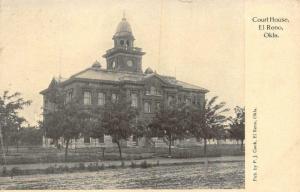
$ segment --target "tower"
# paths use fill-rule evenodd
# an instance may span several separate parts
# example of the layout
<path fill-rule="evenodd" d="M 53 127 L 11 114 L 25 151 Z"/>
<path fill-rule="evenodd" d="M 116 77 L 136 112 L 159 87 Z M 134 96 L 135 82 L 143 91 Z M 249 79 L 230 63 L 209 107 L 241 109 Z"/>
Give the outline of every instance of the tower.
<path fill-rule="evenodd" d="M 132 30 L 130 25 L 124 16 L 123 17 L 121 21 L 118 25 L 115 33 L 112 39 L 113 39 L 114 43 L 114 47 L 111 49 L 107 50 L 105 55 L 102 56 L 107 59 L 106 60 L 107 64 L 107 68 L 108 70 L 119 71 L 124 71 L 131 72 L 142 73 L 142 57 L 145 53 L 146 52 L 142 52 L 142 48 L 134 47 L 134 41 L 135 39 L 133 35 Z"/>

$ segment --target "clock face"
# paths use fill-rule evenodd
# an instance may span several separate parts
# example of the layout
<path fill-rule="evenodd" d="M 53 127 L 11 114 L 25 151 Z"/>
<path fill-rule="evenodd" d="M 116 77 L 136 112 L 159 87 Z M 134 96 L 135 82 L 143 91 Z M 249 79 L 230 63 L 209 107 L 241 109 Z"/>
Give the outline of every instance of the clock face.
<path fill-rule="evenodd" d="M 132 60 L 128 60 L 127 63 L 128 66 L 131 67 L 132 67 L 133 63 Z"/>

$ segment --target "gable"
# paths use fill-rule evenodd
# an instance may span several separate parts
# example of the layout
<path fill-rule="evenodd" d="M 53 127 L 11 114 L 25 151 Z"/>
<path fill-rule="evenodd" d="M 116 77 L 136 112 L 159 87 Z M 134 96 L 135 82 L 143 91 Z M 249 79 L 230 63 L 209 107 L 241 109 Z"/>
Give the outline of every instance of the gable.
<path fill-rule="evenodd" d="M 164 86 L 173 87 L 173 85 L 171 84 L 163 78 L 157 74 L 153 73 L 153 74 L 146 75 L 143 80 L 144 83 L 149 86 L 151 85 L 156 87 L 160 87 Z"/>

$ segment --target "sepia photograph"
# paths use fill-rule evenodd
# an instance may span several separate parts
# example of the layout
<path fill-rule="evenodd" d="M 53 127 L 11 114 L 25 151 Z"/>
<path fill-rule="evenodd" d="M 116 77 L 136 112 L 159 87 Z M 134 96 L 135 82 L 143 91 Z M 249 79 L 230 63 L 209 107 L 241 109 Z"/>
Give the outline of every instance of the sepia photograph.
<path fill-rule="evenodd" d="M 48 189 L 52 190 L 105 189 L 245 189 L 245 60 L 244 1 L 222 0 L 156 0 L 152 1 L 140 0 L 104 0 L 74 1 L 32 0 L 16 1 L 2 0 L 0 6 L 1 11 L 0 82 L 0 190 L 11 190 Z"/>

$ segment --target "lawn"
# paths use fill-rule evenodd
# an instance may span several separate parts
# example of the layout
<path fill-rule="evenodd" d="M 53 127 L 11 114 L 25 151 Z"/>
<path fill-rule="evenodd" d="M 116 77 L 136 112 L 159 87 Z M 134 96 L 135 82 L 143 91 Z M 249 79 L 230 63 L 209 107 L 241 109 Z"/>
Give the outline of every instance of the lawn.
<path fill-rule="evenodd" d="M 12 146 L 6 154 L 6 164 L 19 164 L 40 163 L 61 162 L 65 162 L 64 153 L 64 149 L 61 150 L 53 148 L 31 147 L 19 147 L 18 150 Z M 118 148 L 105 148 L 104 157 L 102 148 L 92 147 L 94 148 L 86 148 L 70 149 L 68 155 L 67 162 L 88 162 L 100 160 L 119 160 L 119 155 Z M 130 160 L 146 159 L 156 157 L 168 157 L 168 148 L 159 148 L 127 147 L 122 148 L 122 153 L 123 159 Z M 240 145 L 230 144 L 225 144 L 219 145 L 213 144 L 207 146 L 207 156 L 211 157 L 230 156 L 235 156 L 244 155 L 244 151 L 240 151 Z M 204 157 L 203 146 L 196 146 L 198 147 L 180 148 L 172 148 L 172 158 L 183 158 Z M 3 157 L 1 154 L 0 163 L 3 164 Z"/>

